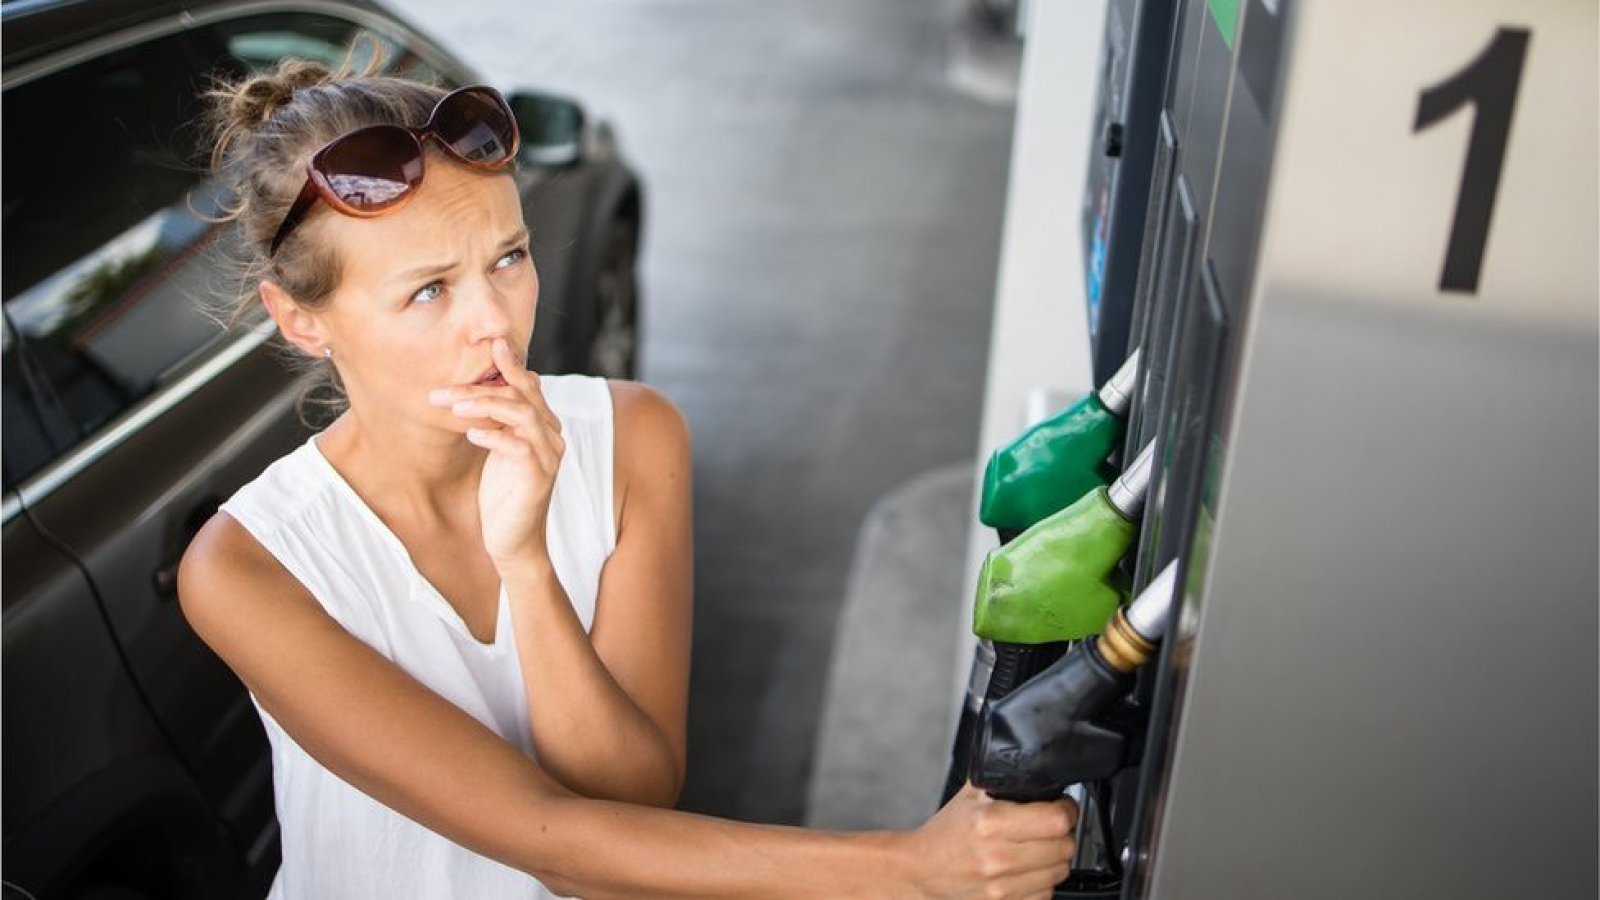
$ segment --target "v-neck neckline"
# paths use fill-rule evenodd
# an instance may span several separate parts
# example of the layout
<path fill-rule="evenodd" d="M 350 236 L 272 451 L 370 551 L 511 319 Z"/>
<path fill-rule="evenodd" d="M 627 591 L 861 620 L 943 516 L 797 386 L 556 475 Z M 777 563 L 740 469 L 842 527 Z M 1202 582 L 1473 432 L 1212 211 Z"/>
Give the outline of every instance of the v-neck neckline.
<path fill-rule="evenodd" d="M 501 581 L 497 596 L 494 634 L 490 642 L 484 642 L 473 634 L 460 614 L 422 572 L 399 537 L 376 513 L 325 455 L 317 442 L 319 432 L 306 440 L 310 453 L 324 473 L 364 520 L 404 559 L 415 581 L 423 587 L 430 599 L 429 604 L 446 624 L 478 648 L 485 651 L 498 651 L 502 646 L 510 626 L 505 614 L 508 608 L 506 585 Z"/>

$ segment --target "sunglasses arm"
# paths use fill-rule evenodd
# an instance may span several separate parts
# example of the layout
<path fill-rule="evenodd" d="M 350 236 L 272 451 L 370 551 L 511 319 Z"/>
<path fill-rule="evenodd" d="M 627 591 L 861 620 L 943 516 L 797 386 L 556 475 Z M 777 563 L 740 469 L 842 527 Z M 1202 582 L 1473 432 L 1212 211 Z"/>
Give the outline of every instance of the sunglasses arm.
<path fill-rule="evenodd" d="M 270 244 L 268 256 L 274 256 L 279 246 L 286 236 L 295 228 L 308 212 L 316 200 L 318 195 L 309 173 L 302 188 L 276 232 Z"/>

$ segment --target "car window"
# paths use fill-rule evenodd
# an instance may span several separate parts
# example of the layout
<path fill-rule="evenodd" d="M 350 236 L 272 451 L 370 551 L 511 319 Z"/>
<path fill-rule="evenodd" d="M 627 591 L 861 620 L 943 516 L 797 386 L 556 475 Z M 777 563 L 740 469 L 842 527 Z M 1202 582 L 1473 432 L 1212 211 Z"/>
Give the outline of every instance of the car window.
<path fill-rule="evenodd" d="M 4 435 L 3 448 L 3 473 L 5 488 L 12 489 L 45 465 L 60 452 L 71 445 L 74 437 L 59 406 L 58 400 L 43 379 L 21 339 L 6 317 L 0 336 L 0 433 Z"/>
<path fill-rule="evenodd" d="M 372 32 L 346 20 L 315 13 L 285 12 L 244 17 L 219 23 L 215 26 L 231 55 L 254 72 L 272 70 L 281 58 L 289 56 L 321 63 L 331 68 L 338 68 L 354 50 L 352 61 L 356 69 L 364 68 L 375 46 L 381 49 L 385 62 L 382 72 L 449 87 L 451 81 L 405 45 L 387 36 Z"/>
<path fill-rule="evenodd" d="M 206 219 L 218 213 L 221 197 L 205 186 L 197 133 L 203 66 L 208 55 L 184 35 L 174 35 L 96 58 L 6 90 L 3 111 L 7 140 L 3 160 L 4 198 L 0 282 L 6 316 L 77 433 L 84 437 L 153 389 L 177 365 L 219 332 L 193 301 L 197 293 L 211 287 L 191 262 L 216 246 L 221 230 Z"/>
<path fill-rule="evenodd" d="M 357 25 L 334 17 L 307 13 L 272 13 L 229 20 L 120 49 L 5 90 L 3 127 L 8 135 L 3 161 L 4 196 L 0 283 L 7 323 L 3 397 L 8 475 L 22 480 L 207 355 L 222 333 L 201 300 L 234 297 L 241 288 L 230 261 L 237 256 L 237 228 L 215 222 L 230 198 L 206 174 L 200 96 L 211 74 L 236 75 L 270 69 L 286 54 L 338 67 L 351 47 L 370 48 Z M 379 36 L 389 71 L 446 85 L 448 80 L 394 41 Z M 40 426 L 37 441 L 22 435 L 42 401 L 63 424 L 65 437 Z M 19 344 L 25 346 L 35 389 L 25 389 Z"/>
<path fill-rule="evenodd" d="M 277 13 L 225 21 L 216 26 L 230 54 L 254 72 L 272 70 L 283 57 L 294 57 L 324 64 L 330 68 L 336 68 L 345 60 L 347 49 L 360 29 L 353 23 L 323 15 L 305 13 Z"/>

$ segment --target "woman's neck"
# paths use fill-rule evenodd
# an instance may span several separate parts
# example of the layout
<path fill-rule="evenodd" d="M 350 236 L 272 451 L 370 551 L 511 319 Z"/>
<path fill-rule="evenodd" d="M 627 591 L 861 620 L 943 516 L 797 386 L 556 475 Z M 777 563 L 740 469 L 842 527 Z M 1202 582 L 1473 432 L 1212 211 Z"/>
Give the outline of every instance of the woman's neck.
<path fill-rule="evenodd" d="M 396 517 L 425 531 L 455 523 L 476 521 L 476 494 L 486 451 L 470 443 L 463 435 L 410 423 L 362 417 L 353 407 L 339 416 L 318 438 L 318 447 L 356 492 L 385 520 Z"/>

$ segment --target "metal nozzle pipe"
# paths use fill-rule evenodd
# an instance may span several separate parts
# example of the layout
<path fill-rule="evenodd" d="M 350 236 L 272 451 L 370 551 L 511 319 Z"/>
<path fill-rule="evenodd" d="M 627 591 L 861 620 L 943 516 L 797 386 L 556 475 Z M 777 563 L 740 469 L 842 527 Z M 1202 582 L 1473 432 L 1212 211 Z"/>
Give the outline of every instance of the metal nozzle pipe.
<path fill-rule="evenodd" d="M 1129 626 L 1143 638 L 1152 643 L 1159 643 L 1163 640 L 1169 619 L 1169 612 L 1176 596 L 1176 574 L 1178 563 L 1174 560 L 1166 566 L 1126 608 L 1125 615 Z"/>
<path fill-rule="evenodd" d="M 1122 609 L 1109 623 L 1095 645 L 1101 659 L 1114 670 L 1125 675 L 1145 664 L 1155 652 L 1165 631 L 1167 617 L 1175 592 L 1175 575 L 1178 564 L 1174 560 L 1139 595 L 1132 603 Z"/>
<path fill-rule="evenodd" d="M 1141 514 L 1151 480 L 1153 470 L 1155 441 L 1153 439 L 1125 469 L 1119 477 L 1108 487 L 1108 498 L 1112 505 L 1127 518 L 1136 518 Z"/>
<path fill-rule="evenodd" d="M 1138 379 L 1142 348 L 1136 348 L 1112 377 L 1102 387 L 1098 395 L 1101 402 L 1112 414 L 1120 418 L 1125 417 L 1129 408 L 1134 387 Z"/>

